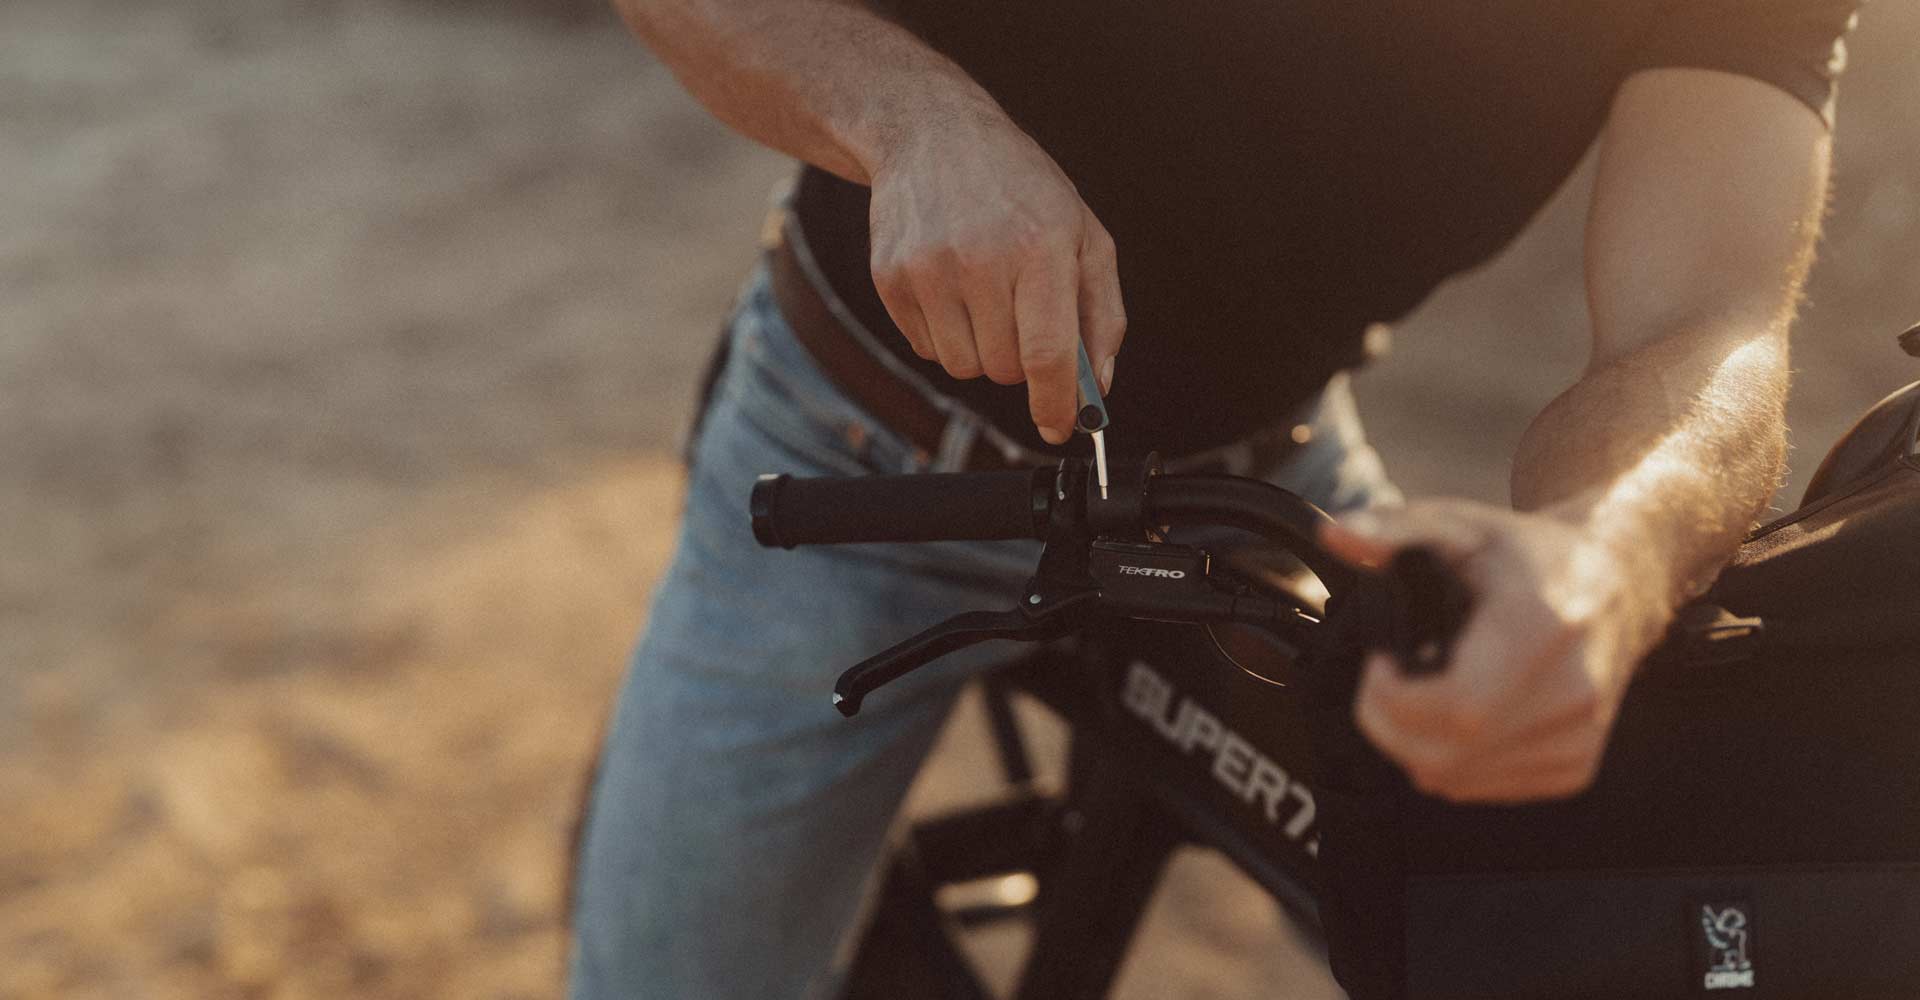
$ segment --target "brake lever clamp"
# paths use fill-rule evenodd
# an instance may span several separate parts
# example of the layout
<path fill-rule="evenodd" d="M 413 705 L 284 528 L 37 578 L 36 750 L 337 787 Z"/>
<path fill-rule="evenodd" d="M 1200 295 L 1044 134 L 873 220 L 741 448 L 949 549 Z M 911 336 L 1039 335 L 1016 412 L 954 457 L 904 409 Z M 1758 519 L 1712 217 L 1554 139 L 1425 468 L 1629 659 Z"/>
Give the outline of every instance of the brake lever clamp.
<path fill-rule="evenodd" d="M 1095 501 L 1088 499 L 1098 492 L 1090 487 L 1090 470 L 1086 460 L 1064 459 L 1057 468 L 1053 487 L 1054 500 L 1049 509 L 1042 550 L 1034 576 L 1028 582 L 1025 599 L 1028 604 L 1038 606 L 1084 591 L 1097 591 L 1098 587 L 1089 572 L 1089 549 L 1097 536 L 1087 510 Z"/>
<path fill-rule="evenodd" d="M 1085 522 L 1097 536 L 1147 537 L 1153 528 L 1148 524 L 1147 501 L 1152 479 L 1161 473 L 1161 462 L 1157 452 L 1150 452 L 1140 465 L 1132 466 L 1116 466 L 1112 476 L 1113 488 L 1108 498 L 1101 498 L 1097 490 L 1086 491 Z"/>

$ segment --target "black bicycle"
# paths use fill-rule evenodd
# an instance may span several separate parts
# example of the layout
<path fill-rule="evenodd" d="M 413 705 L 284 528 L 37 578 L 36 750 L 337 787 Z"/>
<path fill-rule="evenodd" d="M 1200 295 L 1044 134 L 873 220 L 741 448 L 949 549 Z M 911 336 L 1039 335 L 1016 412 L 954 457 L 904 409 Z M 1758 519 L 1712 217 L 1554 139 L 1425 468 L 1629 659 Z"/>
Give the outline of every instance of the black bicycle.
<path fill-rule="evenodd" d="M 1031 471 L 829 479 L 765 476 L 752 492 L 752 529 L 764 545 L 1034 538 L 1045 542 L 1036 572 L 1010 611 L 963 613 L 848 669 L 831 697 L 847 716 L 886 683 L 951 651 L 992 638 L 1045 643 L 984 679 L 988 719 L 1011 795 L 996 804 L 919 823 L 887 862 L 877 912 L 855 959 L 849 998 L 987 998 L 953 939 L 957 927 L 1024 913 L 1036 934 L 1015 995 L 1031 1000 L 1104 996 L 1167 859 L 1183 843 L 1213 847 L 1237 864 L 1310 934 L 1323 935 L 1342 985 L 1356 998 L 1631 997 L 1913 998 L 1920 982 L 1920 656 L 1920 382 L 1878 404 L 1829 454 L 1798 510 L 1757 531 L 1712 592 L 1687 609 L 1634 682 L 1594 789 L 1568 801 L 1518 807 L 1465 807 L 1422 797 L 1352 729 L 1349 710 L 1361 651 L 1389 647 L 1407 670 L 1439 669 L 1470 600 L 1435 557 L 1406 551 L 1382 574 L 1358 574 L 1330 559 L 1313 540 L 1325 513 L 1275 486 L 1236 477 L 1160 475 L 1152 462 L 1119 475 L 1110 499 L 1100 500 L 1082 460 Z M 1068 723 L 1072 743 L 1064 792 L 1041 793 L 1009 702 L 1014 691 L 1035 696 Z M 1040 888 L 1032 903 L 942 910 L 938 889 L 1006 873 L 1030 873 Z"/>

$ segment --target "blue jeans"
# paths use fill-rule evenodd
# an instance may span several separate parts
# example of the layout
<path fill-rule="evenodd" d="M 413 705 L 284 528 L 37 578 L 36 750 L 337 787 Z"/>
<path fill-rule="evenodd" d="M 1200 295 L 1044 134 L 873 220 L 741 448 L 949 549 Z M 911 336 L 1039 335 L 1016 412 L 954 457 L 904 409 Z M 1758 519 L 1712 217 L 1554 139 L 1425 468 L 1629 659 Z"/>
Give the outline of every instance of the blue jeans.
<path fill-rule="evenodd" d="M 760 268 L 750 279 L 730 323 L 731 350 L 691 452 L 690 483 L 676 555 L 660 586 L 606 737 L 580 858 L 570 990 L 575 1000 L 779 1000 L 830 995 L 838 980 L 835 953 L 852 924 L 893 815 L 962 683 L 1012 651 L 1005 643 L 973 647 L 886 687 L 849 721 L 829 707 L 832 682 L 847 666 L 923 627 L 964 610 L 1008 607 L 1035 566 L 1039 544 L 1027 541 L 762 549 L 748 531 L 747 496 L 756 476 L 769 471 L 818 476 L 924 471 L 925 456 L 847 399 L 817 367 L 781 317 Z M 1304 419 L 1314 428 L 1310 443 L 1265 476 L 1334 512 L 1396 497 L 1362 435 L 1349 391 L 1339 379 Z"/>

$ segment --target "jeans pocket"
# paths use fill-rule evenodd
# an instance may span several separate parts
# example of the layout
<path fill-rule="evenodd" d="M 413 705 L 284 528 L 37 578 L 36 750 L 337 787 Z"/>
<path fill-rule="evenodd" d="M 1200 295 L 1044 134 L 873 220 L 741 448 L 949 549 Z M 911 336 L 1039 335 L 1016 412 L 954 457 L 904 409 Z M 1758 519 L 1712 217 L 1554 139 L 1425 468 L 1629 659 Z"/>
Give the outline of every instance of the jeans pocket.
<path fill-rule="evenodd" d="M 853 476 L 914 471 L 921 463 L 917 450 L 846 397 L 797 339 L 773 300 L 762 268 L 751 278 L 732 319 L 728 362 L 714 405 L 734 407 L 741 419 L 769 444 L 797 461 L 798 467 L 822 474 Z"/>

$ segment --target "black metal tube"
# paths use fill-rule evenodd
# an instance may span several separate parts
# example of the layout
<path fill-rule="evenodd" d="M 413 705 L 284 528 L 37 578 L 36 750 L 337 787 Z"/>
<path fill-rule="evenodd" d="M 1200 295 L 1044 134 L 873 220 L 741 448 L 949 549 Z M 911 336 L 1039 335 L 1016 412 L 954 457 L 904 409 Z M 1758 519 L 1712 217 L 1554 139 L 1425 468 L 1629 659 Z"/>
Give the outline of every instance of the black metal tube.
<path fill-rule="evenodd" d="M 782 475 L 762 477 L 754 486 L 749 503 L 755 538 L 763 545 L 790 548 L 799 545 L 869 542 L 912 542 L 1040 538 L 1047 522 L 1047 486 L 1052 480 L 1050 469 L 976 473 L 900 475 L 845 478 L 796 478 Z"/>

